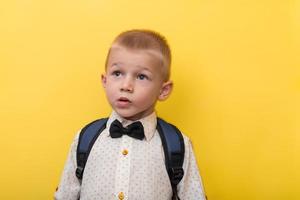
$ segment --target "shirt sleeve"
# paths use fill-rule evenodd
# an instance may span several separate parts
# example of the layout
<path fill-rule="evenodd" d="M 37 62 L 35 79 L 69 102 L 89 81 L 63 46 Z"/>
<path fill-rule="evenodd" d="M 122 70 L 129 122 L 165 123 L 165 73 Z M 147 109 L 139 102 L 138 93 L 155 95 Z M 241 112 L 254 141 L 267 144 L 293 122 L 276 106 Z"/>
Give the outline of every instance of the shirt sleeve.
<path fill-rule="evenodd" d="M 185 150 L 185 154 L 184 161 L 183 165 L 184 175 L 182 179 L 178 185 L 178 195 L 181 200 L 206 200 L 205 195 L 200 175 L 195 157 L 193 150 L 192 145 L 188 137 L 184 136 Z"/>
<path fill-rule="evenodd" d="M 76 151 L 78 143 L 79 133 L 78 131 L 72 143 L 64 168 L 59 185 L 56 192 L 55 191 L 54 198 L 56 200 L 78 200 L 80 192 L 80 187 L 81 185 L 75 174 L 76 168 L 77 168 L 76 155 Z"/>

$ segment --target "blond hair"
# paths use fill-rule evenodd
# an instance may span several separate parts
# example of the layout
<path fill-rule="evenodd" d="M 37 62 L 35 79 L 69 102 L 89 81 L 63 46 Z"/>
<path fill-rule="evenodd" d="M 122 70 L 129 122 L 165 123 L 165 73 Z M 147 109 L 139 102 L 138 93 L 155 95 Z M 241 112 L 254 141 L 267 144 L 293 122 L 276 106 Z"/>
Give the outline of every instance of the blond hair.
<path fill-rule="evenodd" d="M 139 29 L 133 29 L 135 30 L 131 30 L 123 32 L 117 36 L 113 42 L 112 46 L 109 50 L 106 60 L 106 64 L 105 66 L 107 67 L 109 55 L 112 47 L 118 45 L 116 46 L 121 46 L 127 48 L 131 50 L 152 50 L 160 55 L 159 57 L 161 58 L 162 66 L 165 70 L 163 70 L 164 72 L 164 77 L 165 81 L 169 80 L 170 76 L 171 55 L 171 51 L 167 41 L 166 38 L 157 32 L 151 30 Z"/>

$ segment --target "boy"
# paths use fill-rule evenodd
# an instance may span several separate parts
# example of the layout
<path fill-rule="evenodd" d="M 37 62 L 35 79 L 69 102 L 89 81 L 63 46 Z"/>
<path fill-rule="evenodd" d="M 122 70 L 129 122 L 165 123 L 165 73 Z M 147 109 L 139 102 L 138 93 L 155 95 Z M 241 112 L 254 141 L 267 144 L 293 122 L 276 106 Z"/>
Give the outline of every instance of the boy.
<path fill-rule="evenodd" d="M 162 101 L 168 98 L 172 90 L 173 84 L 169 79 L 171 56 L 170 49 L 165 39 L 158 33 L 148 30 L 131 30 L 120 34 L 112 44 L 107 57 L 105 74 L 102 75 L 102 83 L 108 100 L 113 110 L 104 129 L 95 142 L 86 163 L 82 180 L 80 180 L 74 175 L 77 167 L 76 152 L 79 138 L 78 133 L 72 144 L 59 186 L 55 194 L 55 199 L 60 200 L 97 200 L 111 200 L 115 199 L 126 200 L 169 200 L 178 197 L 182 200 L 204 200 L 205 198 L 200 177 L 190 141 L 187 137 L 183 136 L 185 149 L 183 167 L 184 175 L 177 187 L 178 193 L 174 196 L 166 168 L 161 138 L 156 129 L 157 125 L 157 117 L 155 111 L 156 100 Z M 135 123 L 137 123 L 143 131 L 142 135 L 135 137 L 127 135 L 116 136 L 112 130 L 115 126 L 124 127 L 129 127 Z"/>

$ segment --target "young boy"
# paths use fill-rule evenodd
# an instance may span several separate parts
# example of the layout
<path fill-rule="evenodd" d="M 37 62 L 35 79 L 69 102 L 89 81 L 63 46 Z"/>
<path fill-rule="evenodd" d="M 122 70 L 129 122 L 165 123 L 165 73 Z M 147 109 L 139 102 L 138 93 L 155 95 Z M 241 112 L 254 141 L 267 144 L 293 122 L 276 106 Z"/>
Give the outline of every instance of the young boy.
<path fill-rule="evenodd" d="M 173 84 L 169 79 L 171 58 L 170 49 L 164 37 L 157 33 L 149 30 L 131 30 L 120 34 L 113 43 L 109 51 L 106 62 L 105 72 L 102 76 L 102 82 L 108 100 L 113 110 L 104 129 L 95 142 L 86 163 L 82 180 L 77 179 L 75 172 L 77 167 L 76 152 L 79 138 L 78 133 L 72 144 L 59 186 L 55 194 L 55 199 L 60 200 L 108 200 L 118 199 L 131 200 L 170 200 L 174 197 L 165 163 L 165 157 L 160 136 L 157 130 L 157 117 L 155 111 L 156 100 L 162 101 L 168 98 L 172 90 Z M 187 136 L 183 135 L 185 152 L 183 165 L 184 175 L 177 187 L 177 196 L 182 200 L 204 200 L 205 196 L 191 144 Z M 142 135 L 135 138 L 129 135 L 114 136 L 112 129 L 117 126 L 130 127 L 134 122 L 138 122 L 143 131 Z"/>

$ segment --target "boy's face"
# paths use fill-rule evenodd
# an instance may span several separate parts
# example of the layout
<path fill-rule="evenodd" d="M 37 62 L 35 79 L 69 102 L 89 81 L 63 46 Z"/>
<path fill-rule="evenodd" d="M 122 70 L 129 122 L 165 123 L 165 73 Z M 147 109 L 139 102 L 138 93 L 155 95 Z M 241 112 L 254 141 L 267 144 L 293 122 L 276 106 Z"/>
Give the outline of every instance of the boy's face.
<path fill-rule="evenodd" d="M 116 46 L 111 49 L 106 68 L 106 73 L 102 77 L 102 82 L 109 102 L 114 110 L 121 116 L 127 119 L 133 120 L 137 120 L 146 116 L 153 112 L 157 100 L 165 100 L 171 92 L 172 88 L 172 82 L 170 81 L 164 82 L 163 70 L 158 58 L 153 52 L 145 50 L 130 50 L 124 47 Z"/>

